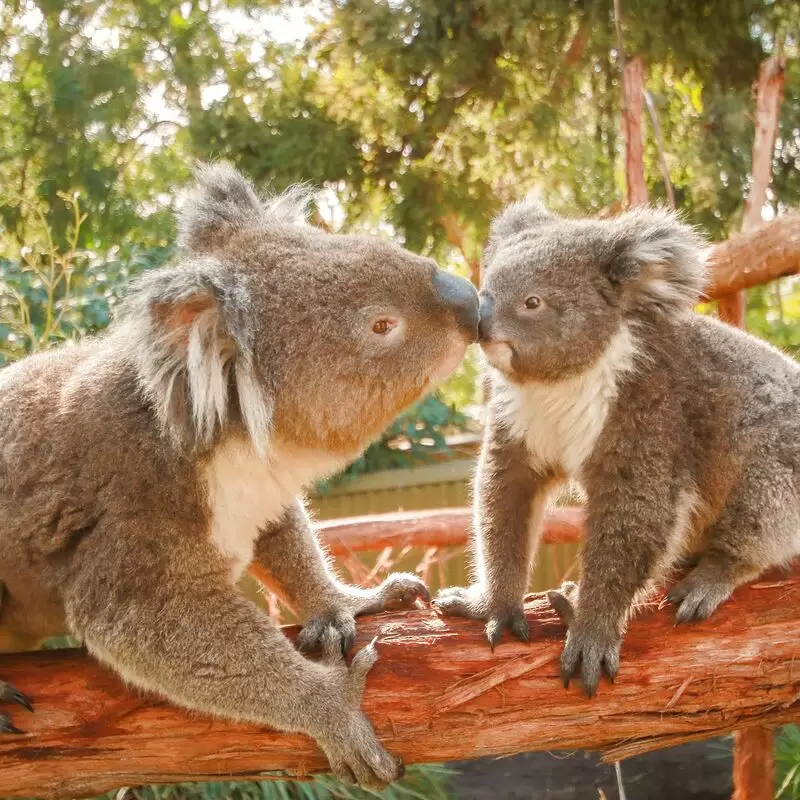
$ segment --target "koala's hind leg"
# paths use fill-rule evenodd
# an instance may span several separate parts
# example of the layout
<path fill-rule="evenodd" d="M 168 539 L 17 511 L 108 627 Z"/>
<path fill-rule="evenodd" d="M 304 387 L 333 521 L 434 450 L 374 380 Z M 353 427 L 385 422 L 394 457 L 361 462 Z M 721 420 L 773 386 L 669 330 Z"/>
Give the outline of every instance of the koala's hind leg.
<path fill-rule="evenodd" d="M 265 582 L 294 609 L 305 625 L 299 637 L 300 648 L 306 652 L 319 649 L 331 630 L 340 640 L 343 653 L 353 645 L 356 630 L 355 616 L 376 613 L 394 607 L 410 607 L 417 599 L 430 600 L 429 593 L 424 583 L 416 576 L 404 573 L 391 573 L 379 586 L 365 589 L 340 583 L 333 573 L 302 504 L 298 501 L 288 509 L 281 520 L 263 531 L 256 545 L 255 562 L 267 573 Z"/>
<path fill-rule="evenodd" d="M 677 606 L 676 624 L 707 619 L 732 593 L 736 587 L 755 578 L 767 568 L 785 563 L 797 554 L 797 536 L 800 529 L 800 502 L 791 472 L 776 464 L 749 470 L 742 481 L 731 493 L 727 504 L 707 532 L 708 548 L 702 555 L 696 567 L 667 594 L 668 600 Z"/>

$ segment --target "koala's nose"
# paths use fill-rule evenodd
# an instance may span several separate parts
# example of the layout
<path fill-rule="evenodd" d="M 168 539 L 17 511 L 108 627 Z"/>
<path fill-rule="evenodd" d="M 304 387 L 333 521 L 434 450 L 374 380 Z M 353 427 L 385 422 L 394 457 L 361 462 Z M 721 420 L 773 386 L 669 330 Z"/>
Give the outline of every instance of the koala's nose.
<path fill-rule="evenodd" d="M 479 316 L 477 291 L 470 281 L 450 274 L 443 270 L 438 270 L 433 279 L 434 287 L 439 297 L 444 303 L 455 315 L 459 325 L 470 334 L 472 341 L 476 340 L 477 336 Z"/>
<path fill-rule="evenodd" d="M 488 295 L 481 294 L 479 305 L 479 341 L 488 341 L 491 337 L 491 331 L 492 319 L 494 308 L 494 301 L 492 297 Z"/>

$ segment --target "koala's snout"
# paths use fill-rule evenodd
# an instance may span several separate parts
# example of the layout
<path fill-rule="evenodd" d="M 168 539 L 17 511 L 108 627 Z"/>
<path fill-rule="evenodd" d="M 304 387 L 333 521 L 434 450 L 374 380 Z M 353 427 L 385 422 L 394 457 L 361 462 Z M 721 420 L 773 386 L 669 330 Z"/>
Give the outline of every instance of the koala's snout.
<path fill-rule="evenodd" d="M 484 342 L 489 341 L 491 337 L 492 322 L 494 309 L 494 299 L 489 295 L 481 293 L 479 305 L 479 341 Z"/>
<path fill-rule="evenodd" d="M 433 279 L 434 287 L 439 297 L 443 302 L 454 314 L 460 327 L 470 335 L 471 341 L 476 341 L 478 332 L 479 315 L 477 291 L 470 281 L 450 274 L 443 270 L 438 270 Z"/>

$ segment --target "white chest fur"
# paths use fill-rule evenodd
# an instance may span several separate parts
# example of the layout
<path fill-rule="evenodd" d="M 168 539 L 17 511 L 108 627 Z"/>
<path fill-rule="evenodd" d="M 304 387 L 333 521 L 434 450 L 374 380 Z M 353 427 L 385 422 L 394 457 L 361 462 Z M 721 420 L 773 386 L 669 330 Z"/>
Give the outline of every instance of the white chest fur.
<path fill-rule="evenodd" d="M 267 523 L 276 521 L 302 490 L 315 480 L 332 473 L 342 466 L 346 459 L 328 454 L 279 445 L 272 447 L 267 460 L 259 457 L 249 441 L 244 439 L 232 439 L 218 446 L 205 468 L 203 477 L 206 484 L 211 515 L 210 534 L 212 541 L 231 562 L 234 581 L 239 578 L 252 559 L 255 543 L 260 531 Z"/>
<path fill-rule="evenodd" d="M 614 337 L 600 359 L 585 372 L 559 382 L 549 383 L 529 383 L 522 386 L 505 385 L 500 395 L 503 406 L 502 413 L 514 434 L 525 441 L 532 466 L 559 469 L 571 476 L 575 475 L 592 452 L 605 424 L 609 409 L 617 393 L 618 381 L 622 374 L 632 368 L 635 355 L 635 344 L 628 328 L 624 326 Z"/>

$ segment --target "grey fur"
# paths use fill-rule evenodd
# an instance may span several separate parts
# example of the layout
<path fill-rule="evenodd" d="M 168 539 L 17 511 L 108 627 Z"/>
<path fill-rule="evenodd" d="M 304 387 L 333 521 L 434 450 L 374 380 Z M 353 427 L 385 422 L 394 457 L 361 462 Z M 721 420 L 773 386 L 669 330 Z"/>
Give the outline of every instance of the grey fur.
<path fill-rule="evenodd" d="M 705 618 L 741 584 L 771 566 L 786 563 L 800 552 L 800 366 L 765 342 L 691 311 L 704 280 L 704 242 L 696 232 L 669 212 L 642 208 L 605 221 L 545 217 L 538 206 L 526 226 L 517 223 L 527 215 L 514 208 L 511 229 L 498 222 L 482 290 L 481 343 L 487 358 L 491 390 L 488 425 L 475 484 L 476 527 L 474 545 L 477 574 L 473 587 L 445 589 L 435 600 L 443 610 L 487 620 L 487 635 L 494 646 L 505 627 L 527 639 L 521 603 L 541 529 L 541 512 L 555 489 L 569 479 L 580 482 L 587 497 L 587 536 L 582 549 L 582 584 L 552 595 L 552 602 L 569 626 L 561 667 L 565 683 L 579 670 L 586 692 L 593 695 L 603 671 L 614 678 L 627 618 L 636 596 L 653 584 L 667 581 L 672 570 L 687 557 L 695 558 L 695 567 L 668 595 L 678 605 L 676 623 Z"/>
<path fill-rule="evenodd" d="M 356 616 L 427 597 L 427 589 L 416 576 L 393 574 L 376 590 L 345 586 L 333 574 L 297 496 L 307 484 L 346 464 L 405 407 L 453 370 L 477 332 L 477 294 L 467 281 L 444 276 L 432 261 L 373 238 L 330 235 L 298 221 L 303 205 L 296 192 L 262 203 L 248 182 L 227 166 L 203 169 L 181 223 L 185 252 L 180 262 L 141 279 L 108 334 L 25 359 L 0 371 L 0 578 L 4 591 L 0 619 L 0 646 L 7 650 L 33 645 L 43 637 L 68 631 L 82 639 L 91 652 L 130 682 L 189 708 L 308 734 L 317 740 L 339 777 L 380 788 L 402 773 L 402 763 L 385 752 L 359 707 L 365 676 L 377 657 L 374 645 L 360 650 L 348 669 L 341 654 L 353 642 Z M 257 607 L 236 591 L 235 581 L 251 560 L 307 624 L 300 639 L 305 648 L 322 648 L 323 662 L 307 661 Z M 24 696 L 0 682 L 0 697 L 20 702 Z M 374 320 L 391 320 L 385 332 Z"/>
<path fill-rule="evenodd" d="M 271 197 L 260 197 L 251 182 L 227 163 L 219 162 L 214 164 L 200 165 L 196 172 L 196 184 L 185 199 L 179 212 L 179 245 L 195 252 L 211 252 L 222 246 L 240 231 L 252 225 L 300 225 L 305 224 L 313 194 L 310 188 L 302 185 L 291 187 L 282 194 Z"/>

